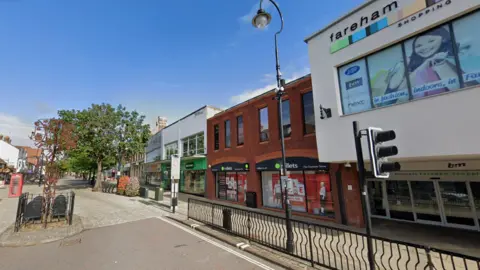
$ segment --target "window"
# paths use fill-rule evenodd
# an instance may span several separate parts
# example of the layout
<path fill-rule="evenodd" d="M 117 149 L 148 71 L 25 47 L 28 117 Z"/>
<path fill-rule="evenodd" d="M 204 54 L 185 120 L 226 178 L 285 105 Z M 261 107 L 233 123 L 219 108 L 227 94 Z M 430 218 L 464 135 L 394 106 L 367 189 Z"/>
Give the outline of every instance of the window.
<path fill-rule="evenodd" d="M 267 141 L 269 140 L 268 119 L 268 107 L 266 107 L 259 110 L 260 131 L 260 141 L 262 142 Z"/>
<path fill-rule="evenodd" d="M 314 111 L 313 98 L 313 94 L 311 91 L 302 95 L 303 116 L 304 130 L 304 134 L 310 134 L 315 132 L 315 118 Z"/>
<path fill-rule="evenodd" d="M 344 115 L 361 112 L 375 108 L 388 106 L 457 90 L 463 88 L 480 84 L 480 38 L 471 34 L 475 32 L 475 28 L 480 22 L 480 12 L 476 12 L 441 26 L 431 29 L 381 51 L 338 68 L 342 106 Z M 427 3 L 432 4 L 439 1 L 433 0 Z"/>
<path fill-rule="evenodd" d="M 280 183 L 280 175 L 278 171 L 274 172 L 269 171 L 265 171 L 261 173 L 262 179 L 262 193 L 263 205 L 268 207 L 277 208 L 282 208 L 283 202 L 282 203 L 283 197 L 282 189 Z"/>
<path fill-rule="evenodd" d="M 308 212 L 311 214 L 329 217 L 334 219 L 335 215 L 333 193 L 331 185 L 331 180 L 329 174 L 323 171 L 304 171 L 306 187 L 307 205 Z"/>
<path fill-rule="evenodd" d="M 215 125 L 214 128 L 214 150 L 219 150 L 219 125 Z"/>
<path fill-rule="evenodd" d="M 175 142 L 165 145 L 166 158 L 167 160 L 171 158 L 172 155 L 178 154 L 178 142 Z"/>
<path fill-rule="evenodd" d="M 192 194 L 204 194 L 205 192 L 205 171 L 203 170 L 185 170 L 184 173 L 183 181 L 181 181 L 180 186 L 180 191 Z"/>
<path fill-rule="evenodd" d="M 225 148 L 230 148 L 231 146 L 231 133 L 230 120 L 226 120 L 225 123 Z"/>
<path fill-rule="evenodd" d="M 244 143 L 244 129 L 243 120 L 243 116 L 238 116 L 237 119 L 237 145 L 243 145 Z"/>
<path fill-rule="evenodd" d="M 247 173 L 243 172 L 216 172 L 217 186 L 217 198 L 224 200 L 234 201 L 239 202 L 246 203 L 247 179 Z"/>
<path fill-rule="evenodd" d="M 282 103 L 282 113 L 283 127 L 284 137 L 290 137 L 291 135 L 291 128 L 290 109 L 290 104 L 289 100 L 283 100 Z"/>
<path fill-rule="evenodd" d="M 182 139 L 183 151 L 183 156 L 191 156 L 199 154 L 203 154 L 205 153 L 204 148 L 204 133 L 202 132 Z"/>

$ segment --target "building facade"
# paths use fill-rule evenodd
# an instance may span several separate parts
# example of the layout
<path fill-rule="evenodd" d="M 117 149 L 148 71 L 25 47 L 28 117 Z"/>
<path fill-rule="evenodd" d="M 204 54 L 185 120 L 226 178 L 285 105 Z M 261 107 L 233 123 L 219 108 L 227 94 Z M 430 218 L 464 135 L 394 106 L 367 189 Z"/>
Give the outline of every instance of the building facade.
<path fill-rule="evenodd" d="M 164 189 L 169 190 L 171 185 L 170 173 L 171 167 L 171 155 L 180 155 L 181 176 L 179 184 L 179 192 L 203 196 L 205 195 L 206 176 L 206 157 L 207 153 L 206 148 L 206 130 L 207 120 L 222 110 L 209 106 L 204 106 L 179 120 L 165 127 L 152 137 L 147 148 L 147 152 L 145 168 L 146 179 L 148 183 L 162 186 Z"/>
<path fill-rule="evenodd" d="M 480 99 L 480 40 L 475 30 L 480 21 L 480 0 L 375 0 L 367 2 L 320 31 L 307 38 L 314 94 L 317 146 L 321 161 L 336 164 L 344 193 L 352 195 L 353 201 L 344 200 L 346 205 L 358 203 L 360 191 L 357 183 L 355 166 L 356 156 L 352 128 L 352 121 L 359 121 L 360 128 L 377 127 L 396 130 L 397 138 L 394 143 L 400 151 L 396 157 L 402 167 L 401 171 L 394 173 L 387 179 L 368 179 L 370 201 L 367 205 L 372 217 L 377 218 L 474 230 L 480 231 L 480 145 L 478 141 L 480 126 L 476 124 L 480 109 L 476 102 Z M 331 109 L 332 117 L 322 119 L 320 107 Z M 364 159 L 368 160 L 366 144 L 364 140 Z M 347 213 L 347 219 L 358 219 L 358 214 L 352 217 Z"/>
<path fill-rule="evenodd" d="M 7 142 L 3 140 L 0 140 L 0 158 L 5 161 L 8 167 L 11 167 L 15 169 L 15 170 L 18 169 L 18 163 L 19 153 L 20 153 L 19 149 Z"/>
<path fill-rule="evenodd" d="M 240 204 L 246 204 L 248 194 L 256 193 L 256 203 L 257 207 L 280 212 L 283 207 L 283 189 L 280 182 L 281 156 L 281 148 L 278 101 L 274 98 L 276 94 L 273 90 L 235 106 L 220 113 L 208 120 L 208 153 L 207 190 L 208 198 Z M 288 175 L 292 180 L 293 188 L 289 194 L 294 214 L 313 216 L 321 219 L 336 220 L 338 209 L 338 197 L 335 192 L 335 183 L 329 173 L 329 164 L 319 162 L 316 146 L 315 131 L 315 120 L 311 81 L 310 74 L 289 83 L 285 87 L 286 94 L 282 101 L 282 113 Z"/>

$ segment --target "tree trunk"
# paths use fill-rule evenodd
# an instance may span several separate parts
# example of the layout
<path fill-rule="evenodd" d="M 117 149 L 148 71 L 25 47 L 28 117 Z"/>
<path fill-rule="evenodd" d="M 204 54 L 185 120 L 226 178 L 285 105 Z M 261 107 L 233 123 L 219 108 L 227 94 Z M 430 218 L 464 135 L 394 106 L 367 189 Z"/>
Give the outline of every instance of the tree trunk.
<path fill-rule="evenodd" d="M 95 185 L 94 186 L 93 191 L 99 191 L 100 189 L 101 184 L 102 180 L 101 178 L 102 174 L 102 162 L 100 159 L 97 163 L 97 173 L 95 181 Z"/>

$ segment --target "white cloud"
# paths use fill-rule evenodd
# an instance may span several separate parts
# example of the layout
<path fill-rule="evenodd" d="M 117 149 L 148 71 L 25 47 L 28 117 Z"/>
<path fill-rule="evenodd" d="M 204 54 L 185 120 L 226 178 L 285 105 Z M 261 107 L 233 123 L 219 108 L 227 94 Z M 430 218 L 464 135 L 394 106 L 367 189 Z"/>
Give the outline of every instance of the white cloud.
<path fill-rule="evenodd" d="M 240 94 L 234 96 L 229 99 L 232 104 L 237 104 L 262 94 L 275 88 L 276 88 L 276 83 L 274 83 L 275 77 L 270 74 L 265 74 L 261 80 L 263 82 L 267 81 L 268 78 L 271 83 L 262 87 L 255 89 L 251 89 L 244 91 Z M 305 68 L 293 72 L 287 77 L 286 82 L 294 80 L 306 75 L 306 74 L 310 73 L 310 68 L 306 67 Z"/>
<path fill-rule="evenodd" d="M 32 142 L 29 138 L 29 136 L 33 130 L 33 123 L 31 124 L 28 123 L 15 116 L 0 112 L 0 134 L 10 137 L 13 145 L 24 145 L 33 146 Z"/>

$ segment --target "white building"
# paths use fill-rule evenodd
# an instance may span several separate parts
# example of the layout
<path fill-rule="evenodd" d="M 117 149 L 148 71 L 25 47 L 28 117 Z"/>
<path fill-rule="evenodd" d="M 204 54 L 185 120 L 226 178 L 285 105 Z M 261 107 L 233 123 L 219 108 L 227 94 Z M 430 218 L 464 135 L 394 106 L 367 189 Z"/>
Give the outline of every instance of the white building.
<path fill-rule="evenodd" d="M 7 164 L 8 166 L 12 166 L 16 169 L 18 169 L 18 167 L 19 149 L 12 145 L 2 140 L 0 140 L 0 158 L 4 160 Z"/>
<path fill-rule="evenodd" d="M 204 106 L 171 124 L 165 127 L 151 138 L 146 150 L 146 162 L 145 167 L 146 183 L 160 185 L 166 189 L 170 189 L 170 159 L 173 154 L 178 154 L 181 158 L 181 175 L 179 191 L 199 195 L 203 195 L 205 190 L 206 153 L 207 146 L 206 133 L 207 119 L 222 110 L 209 106 Z"/>
<path fill-rule="evenodd" d="M 376 127 L 395 130 L 397 137 L 394 143 L 399 149 L 398 159 L 402 166 L 402 171 L 391 174 L 390 180 L 368 180 L 371 193 L 370 212 L 376 217 L 462 228 L 480 231 L 480 128 L 478 124 L 480 92 L 480 37 L 476 28 L 480 25 L 480 0 L 376 0 L 367 2 L 305 40 L 308 44 L 315 104 L 317 146 L 321 162 L 342 163 L 355 162 L 356 156 L 353 137 L 352 122 L 358 120 L 361 128 Z M 332 118 L 320 119 L 320 106 L 331 109 Z M 341 179 L 347 183 L 355 183 L 353 177 Z M 368 159 L 365 142 L 363 158 Z M 341 164 L 340 169 L 346 175 L 347 168 Z"/>

